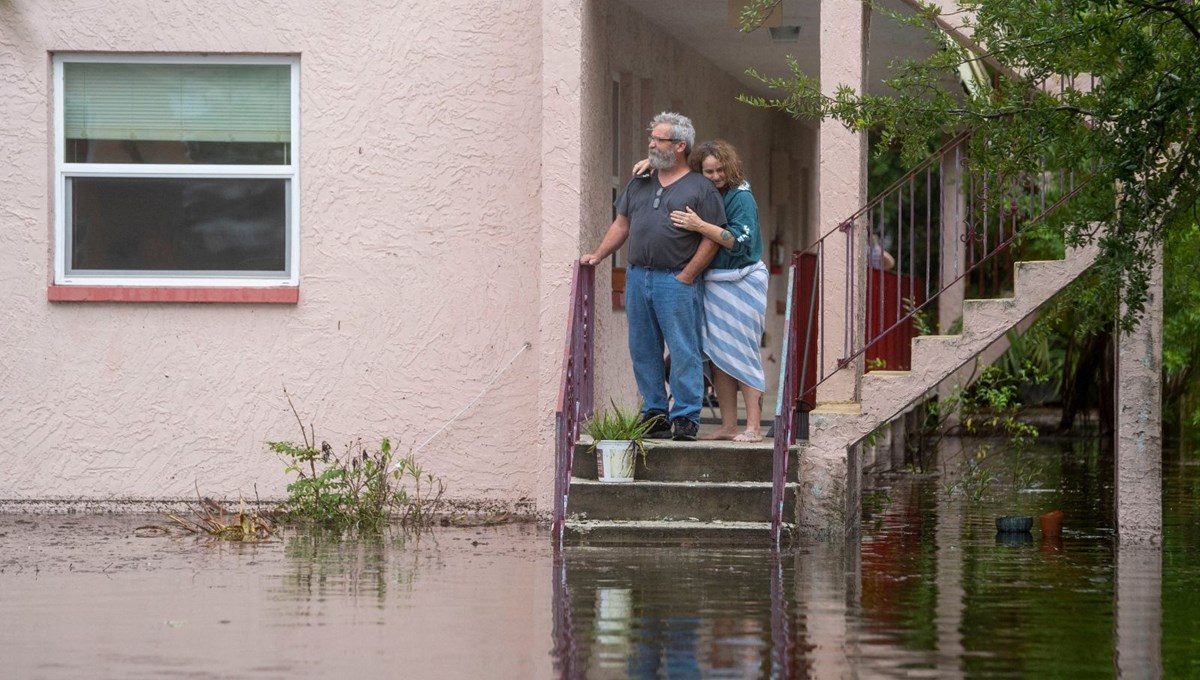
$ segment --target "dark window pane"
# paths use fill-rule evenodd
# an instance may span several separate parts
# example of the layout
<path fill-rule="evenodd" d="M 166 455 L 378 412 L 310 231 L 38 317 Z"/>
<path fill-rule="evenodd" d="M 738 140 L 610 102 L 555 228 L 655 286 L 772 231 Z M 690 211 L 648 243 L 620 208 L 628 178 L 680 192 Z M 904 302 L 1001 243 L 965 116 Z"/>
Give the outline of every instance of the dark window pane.
<path fill-rule="evenodd" d="M 138 178 L 110 178 L 68 177 L 70 202 L 67 218 L 71 244 L 69 273 L 92 272 L 117 273 L 126 272 L 261 272 L 282 273 L 286 270 L 287 179 Z"/>
<path fill-rule="evenodd" d="M 74 163 L 178 164 L 251 165 L 286 165 L 290 163 L 290 144 L 269 142 L 187 142 L 159 140 L 74 139 L 68 138 L 65 147 L 65 162 Z"/>

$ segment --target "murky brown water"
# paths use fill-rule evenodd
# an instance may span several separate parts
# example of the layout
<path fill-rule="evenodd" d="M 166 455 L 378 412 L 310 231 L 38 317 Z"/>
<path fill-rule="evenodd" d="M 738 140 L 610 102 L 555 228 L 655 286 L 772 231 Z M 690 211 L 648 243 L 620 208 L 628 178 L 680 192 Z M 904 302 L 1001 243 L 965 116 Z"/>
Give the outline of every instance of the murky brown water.
<path fill-rule="evenodd" d="M 818 545 L 774 556 L 769 550 L 568 548 L 556 560 L 547 531 L 526 524 L 474 529 L 443 528 L 419 539 L 343 540 L 292 531 L 280 541 L 251 545 L 134 536 L 134 528 L 156 518 L 121 516 L 0 516 L 0 676 L 7 678 L 418 678 L 1099 677 L 1200 677 L 1200 461 L 1170 453 L 1164 466 L 1166 535 L 1162 549 L 1118 549 L 1112 537 L 1110 457 L 1092 442 L 1041 446 L 1028 460 L 990 460 L 998 477 L 977 502 L 945 494 L 952 475 L 892 474 L 869 479 L 867 516 L 859 545 Z M 995 534 L 997 514 L 1037 514 L 1058 507 L 1068 515 L 1062 539 Z"/>

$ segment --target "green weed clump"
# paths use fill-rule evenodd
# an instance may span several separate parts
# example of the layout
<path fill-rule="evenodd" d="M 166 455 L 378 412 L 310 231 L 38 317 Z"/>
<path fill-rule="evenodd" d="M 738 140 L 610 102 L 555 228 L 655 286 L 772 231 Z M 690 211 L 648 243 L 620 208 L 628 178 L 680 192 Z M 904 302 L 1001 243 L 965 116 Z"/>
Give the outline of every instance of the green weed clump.
<path fill-rule="evenodd" d="M 1008 370 L 995 366 L 988 367 L 970 387 L 958 389 L 943 401 L 931 405 L 930 414 L 936 427 L 939 442 L 945 428 L 946 416 L 958 411 L 963 433 L 969 436 L 992 436 L 998 444 L 979 444 L 971 456 L 964 450 L 964 458 L 958 462 L 958 480 L 946 486 L 948 496 L 960 495 L 972 502 L 979 502 L 1001 480 L 988 466 L 989 455 L 1000 453 L 1016 455 L 1019 464 L 1014 472 L 1014 483 L 1028 485 L 1035 477 L 1037 471 L 1025 462 L 1025 456 L 1039 436 L 1036 426 L 1019 420 L 1021 404 L 1017 396 L 1021 385 L 1042 383 L 1044 378 L 1033 364 L 1026 363 L 1018 370 Z"/>
<path fill-rule="evenodd" d="M 318 447 L 313 426 L 305 428 L 289 398 L 289 404 L 301 425 L 302 443 L 283 441 L 268 442 L 268 447 L 285 460 L 287 473 L 296 477 L 287 487 L 288 497 L 278 509 L 281 520 L 308 522 L 327 529 L 342 531 L 379 532 L 395 520 L 405 529 L 420 529 L 431 525 L 442 500 L 444 489 L 442 481 L 423 469 L 413 455 L 397 456 L 388 437 L 383 439 L 377 448 L 367 448 L 359 438 L 347 446 L 343 454 L 337 455 L 328 443 L 322 441 Z"/>

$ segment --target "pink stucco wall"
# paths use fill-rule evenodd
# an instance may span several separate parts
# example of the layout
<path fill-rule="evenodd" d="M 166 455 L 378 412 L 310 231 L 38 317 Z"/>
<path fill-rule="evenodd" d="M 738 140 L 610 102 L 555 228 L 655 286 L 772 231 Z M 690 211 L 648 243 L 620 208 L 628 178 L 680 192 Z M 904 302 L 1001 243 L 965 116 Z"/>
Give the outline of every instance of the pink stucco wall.
<path fill-rule="evenodd" d="M 542 68 L 545 44 L 570 43 L 562 62 L 579 61 L 578 23 L 547 25 L 551 39 L 543 41 L 543 5 L 535 2 L 263 2 L 49 1 L 17 0 L 0 5 L 1 192 L 5 198 L 0 217 L 0 329 L 1 437 L 10 444 L 0 449 L 0 499 L 84 498 L 99 499 L 186 498 L 196 493 L 273 497 L 283 492 L 283 467 L 263 442 L 300 435 L 282 392 L 287 387 L 306 421 L 338 449 L 355 437 L 399 439 L 402 452 L 419 446 L 482 393 L 477 402 L 418 453 L 458 499 L 543 502 L 550 484 L 546 458 L 547 383 L 561 352 L 561 331 L 542 331 L 542 324 L 557 323 L 566 294 L 550 284 L 567 277 L 565 266 L 575 239 L 545 235 L 554 256 L 543 256 L 544 214 L 568 232 L 577 228 L 578 199 L 543 201 L 543 187 L 560 181 L 577 187 L 578 145 L 564 155 L 544 144 L 543 109 L 578 101 L 578 83 L 559 100 L 546 100 Z M 54 51 L 299 54 L 301 67 L 301 289 L 297 306 L 47 303 L 52 243 L 50 59 Z M 575 3 L 554 3 L 568 15 Z"/>

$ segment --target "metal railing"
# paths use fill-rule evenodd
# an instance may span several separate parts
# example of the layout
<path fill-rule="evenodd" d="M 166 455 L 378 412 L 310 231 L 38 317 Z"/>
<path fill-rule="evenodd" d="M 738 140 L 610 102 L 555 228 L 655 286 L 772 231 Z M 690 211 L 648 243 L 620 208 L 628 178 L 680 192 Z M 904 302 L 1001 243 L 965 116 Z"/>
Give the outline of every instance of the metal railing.
<path fill-rule="evenodd" d="M 965 288 L 968 276 L 988 269 L 993 275 L 976 281 L 969 292 L 973 298 L 1003 294 L 1012 277 L 995 274 L 1002 268 L 1011 271 L 1012 247 L 1018 235 L 1053 212 L 1087 183 L 1082 173 L 1071 167 L 1053 169 L 1047 164 L 1032 172 L 996 177 L 972 171 L 968 150 L 971 132 L 958 135 L 840 225 L 803 251 L 816 257 L 809 279 L 795 283 L 799 291 L 815 291 L 817 301 L 826 302 L 827 271 L 826 255 L 834 244 L 845 260 L 837 275 L 844 277 L 841 304 L 845 319 L 854 320 L 865 315 L 859 299 L 871 299 L 858 293 L 863 284 L 855 274 L 865 266 L 867 277 L 883 278 L 882 270 L 870 264 L 871 253 L 855 251 L 855 230 L 867 230 L 867 251 L 876 240 L 884 250 L 894 246 L 896 271 L 903 276 L 907 286 L 895 287 L 895 300 L 888 301 L 906 310 L 886 323 L 876 323 L 860 336 L 852 331 L 853 323 L 844 324 L 838 361 L 829 363 L 822 354 L 830 347 L 821 316 L 816 320 L 815 347 L 805 346 L 801 362 L 816 362 L 815 382 L 801 380 L 800 393 L 807 393 L 857 358 L 895 328 L 921 315 L 940 294 L 961 283 Z M 949 189 L 940 176 L 951 169 L 959 180 Z M 880 312 L 885 301 L 880 294 L 872 299 Z"/>
<path fill-rule="evenodd" d="M 789 277 L 785 327 L 785 347 L 780 368 L 780 390 L 776 411 L 772 536 L 778 546 L 781 535 L 784 482 L 789 447 L 795 440 L 796 411 L 816 405 L 816 388 L 903 325 L 928 325 L 928 305 L 955 285 L 974 297 L 994 297 L 1011 282 L 1011 251 L 1019 234 L 1043 220 L 1084 187 L 1090 174 L 1080 162 L 1055 163 L 1046 157 L 1036 170 L 1001 176 L 974 171 L 970 159 L 973 131 L 958 134 L 848 218 L 804 250 L 794 253 Z M 841 308 L 843 322 L 839 338 L 828 338 L 826 319 L 831 300 L 825 293 L 840 278 L 841 296 L 834 294 L 832 302 Z M 886 287 L 896 298 L 884 300 L 882 252 L 894 253 L 894 267 L 903 284 Z M 825 358 L 828 351 L 838 352 L 835 362 Z M 863 240 L 854 237 L 866 230 Z M 884 316 L 885 301 L 891 310 Z"/>
<path fill-rule="evenodd" d="M 584 265 L 576 261 L 574 265 L 570 297 L 570 313 L 567 324 L 561 379 L 555 414 L 555 475 L 553 523 L 553 538 L 556 548 L 561 547 L 564 527 L 575 445 L 579 438 L 581 423 L 592 415 L 594 403 L 593 344 L 594 334 L 595 284 L 595 266 Z"/>
<path fill-rule="evenodd" d="M 785 314 L 783 348 L 783 358 L 780 365 L 779 389 L 774 417 L 773 438 L 773 474 L 771 524 L 771 540 L 773 546 L 780 547 L 782 538 L 783 514 L 786 493 L 786 476 L 790 447 L 796 440 L 796 422 L 799 404 L 797 385 L 800 381 L 798 362 L 788 359 L 795 356 L 800 343 L 796 327 L 795 300 L 797 283 L 801 270 L 801 254 L 795 251 L 788 272 L 787 306 Z"/>

